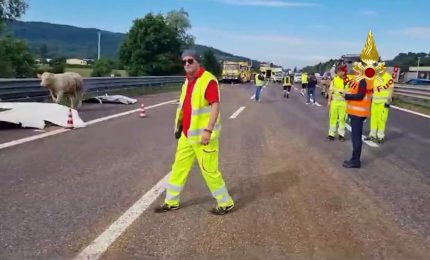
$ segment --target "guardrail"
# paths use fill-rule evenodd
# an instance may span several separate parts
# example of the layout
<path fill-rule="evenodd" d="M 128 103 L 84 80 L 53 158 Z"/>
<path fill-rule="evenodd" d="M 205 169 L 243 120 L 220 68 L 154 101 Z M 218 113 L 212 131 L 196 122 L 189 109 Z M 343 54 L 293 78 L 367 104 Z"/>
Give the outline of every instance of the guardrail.
<path fill-rule="evenodd" d="M 96 93 L 103 94 L 108 91 L 111 90 L 139 87 L 160 86 L 177 83 L 181 83 L 185 80 L 185 76 L 145 76 L 141 77 L 108 77 L 84 78 L 85 93 Z M 0 101 L 43 101 L 49 99 L 49 91 L 45 88 L 40 86 L 40 79 L 0 79 Z"/>
<path fill-rule="evenodd" d="M 146 76 L 142 77 L 111 77 L 89 78 L 84 78 L 84 85 L 87 93 L 92 93 L 103 94 L 111 90 L 139 87 L 159 86 L 183 82 L 186 77 L 180 76 Z M 40 87 L 40 79 L 0 79 L 0 101 L 43 101 L 49 99 L 49 93 L 46 88 Z M 406 96 L 421 99 L 430 100 L 430 87 L 400 84 L 396 84 L 394 90 L 394 94 L 400 96 Z"/>
<path fill-rule="evenodd" d="M 430 100 L 430 87 L 425 86 L 405 85 L 401 84 L 397 85 L 397 83 L 394 88 L 394 95 L 411 97 L 421 99 Z"/>

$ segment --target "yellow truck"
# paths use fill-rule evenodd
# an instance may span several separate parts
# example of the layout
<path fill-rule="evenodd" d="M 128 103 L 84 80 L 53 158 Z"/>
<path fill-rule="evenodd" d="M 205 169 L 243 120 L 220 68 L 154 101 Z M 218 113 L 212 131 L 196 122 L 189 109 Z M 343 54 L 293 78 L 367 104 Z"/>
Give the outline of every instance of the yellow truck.
<path fill-rule="evenodd" d="M 251 66 L 247 63 L 249 62 L 235 61 L 224 61 L 223 63 L 222 78 L 222 82 L 226 82 L 245 83 L 250 81 L 251 79 Z"/>

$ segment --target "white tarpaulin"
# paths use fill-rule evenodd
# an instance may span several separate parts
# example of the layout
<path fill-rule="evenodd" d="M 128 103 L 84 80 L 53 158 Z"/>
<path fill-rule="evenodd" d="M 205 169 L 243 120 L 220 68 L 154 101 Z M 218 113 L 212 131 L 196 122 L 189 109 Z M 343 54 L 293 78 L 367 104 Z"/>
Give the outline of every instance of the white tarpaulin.
<path fill-rule="evenodd" d="M 0 121 L 8 122 L 10 123 L 19 124 L 23 127 L 29 127 L 41 129 L 45 128 L 45 121 L 49 122 L 62 127 L 67 127 L 69 108 L 65 106 L 53 103 L 20 102 L 0 102 L 0 109 L 9 109 L 0 113 Z M 72 109 L 74 128 L 85 127 L 85 124 L 79 116 L 77 111 Z"/>
<path fill-rule="evenodd" d="M 137 99 L 130 98 L 122 95 L 107 95 L 103 96 L 99 96 L 84 100 L 84 102 L 96 102 L 101 104 L 104 103 L 114 103 L 129 104 L 133 104 L 137 102 Z"/>

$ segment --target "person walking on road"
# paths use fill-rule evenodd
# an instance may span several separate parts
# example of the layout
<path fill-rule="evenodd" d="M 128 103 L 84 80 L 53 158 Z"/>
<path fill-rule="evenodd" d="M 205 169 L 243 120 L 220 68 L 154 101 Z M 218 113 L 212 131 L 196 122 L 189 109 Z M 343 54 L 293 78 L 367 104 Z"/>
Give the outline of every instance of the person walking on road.
<path fill-rule="evenodd" d="M 389 109 L 391 101 L 392 101 L 393 83 L 392 75 L 386 71 L 382 76 L 383 84 L 379 84 L 375 87 L 374 92 L 372 97 L 371 114 L 371 128 L 369 136 L 364 140 L 370 140 L 379 143 L 383 143 L 385 139 L 385 131 L 389 113 Z"/>
<path fill-rule="evenodd" d="M 195 50 L 185 50 L 182 55 L 182 61 L 186 74 L 186 80 L 182 87 L 179 106 L 176 113 L 175 126 L 175 137 L 179 139 L 174 163 L 166 186 L 166 195 L 164 204 L 154 209 L 156 213 L 166 212 L 179 209 L 180 201 L 180 195 L 188 178 L 190 172 L 196 159 L 199 165 L 203 176 L 210 191 L 217 202 L 217 206 L 210 211 L 216 215 L 223 215 L 231 212 L 234 206 L 234 202 L 229 193 L 220 171 L 218 162 L 219 158 L 219 139 L 221 127 L 220 120 L 220 90 L 216 77 L 212 74 L 200 66 L 200 58 Z"/>
<path fill-rule="evenodd" d="M 283 94 L 284 98 L 289 98 L 289 95 L 291 91 L 292 83 L 292 78 L 289 74 L 285 74 L 285 76 L 283 78 Z"/>
<path fill-rule="evenodd" d="M 256 90 L 255 95 L 255 101 L 260 102 L 260 96 L 262 89 L 265 84 L 265 80 L 264 76 L 262 72 L 258 73 L 260 74 L 256 74 L 255 79 Z"/>
<path fill-rule="evenodd" d="M 310 73 L 310 74 L 307 85 L 307 100 L 306 104 L 310 104 L 311 102 L 311 95 L 312 97 L 312 104 L 316 104 L 315 92 L 316 92 L 317 79 L 314 73 Z"/>
<path fill-rule="evenodd" d="M 307 90 L 308 80 L 308 74 L 305 72 L 303 72 L 301 76 L 301 79 L 302 87 L 301 93 L 304 97 L 305 93 L 306 88 Z"/>
<path fill-rule="evenodd" d="M 340 141 L 345 141 L 346 112 L 347 104 L 344 97 L 340 93 L 346 93 L 346 86 L 344 83 L 344 77 L 346 73 L 346 66 L 339 66 L 337 69 L 336 75 L 331 82 L 330 87 L 328 91 L 328 101 L 327 106 L 330 112 L 329 115 L 329 128 L 328 139 L 331 141 L 335 140 L 337 123 L 338 123 L 337 133 Z"/>

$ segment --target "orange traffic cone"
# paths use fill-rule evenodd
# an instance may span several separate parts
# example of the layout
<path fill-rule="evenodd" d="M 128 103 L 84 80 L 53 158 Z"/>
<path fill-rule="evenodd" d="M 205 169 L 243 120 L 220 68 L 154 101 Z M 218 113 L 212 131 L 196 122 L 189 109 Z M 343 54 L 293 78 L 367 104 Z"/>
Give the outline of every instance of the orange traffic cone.
<path fill-rule="evenodd" d="M 68 117 L 67 123 L 67 127 L 66 128 L 70 129 L 74 128 L 73 117 L 71 108 L 69 108 Z"/>
<path fill-rule="evenodd" d="M 139 117 L 142 118 L 143 118 L 147 117 L 144 104 L 142 102 L 140 109 Z"/>

